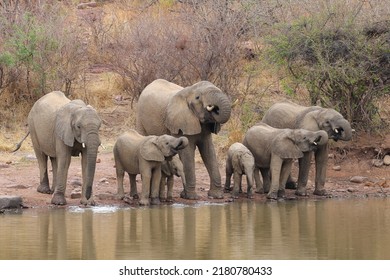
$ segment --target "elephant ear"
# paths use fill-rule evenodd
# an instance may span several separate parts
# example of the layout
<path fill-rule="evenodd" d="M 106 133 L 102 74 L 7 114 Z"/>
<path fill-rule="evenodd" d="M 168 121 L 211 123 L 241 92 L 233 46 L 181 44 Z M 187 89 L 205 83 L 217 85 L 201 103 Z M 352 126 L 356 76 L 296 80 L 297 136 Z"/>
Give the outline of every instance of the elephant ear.
<path fill-rule="evenodd" d="M 62 106 L 57 112 L 55 127 L 55 133 L 68 147 L 73 147 L 74 143 L 74 135 L 72 126 L 73 114 L 76 110 L 86 106 L 84 102 L 80 100 L 74 100 Z"/>
<path fill-rule="evenodd" d="M 303 153 L 298 147 L 295 143 L 295 139 L 293 131 L 289 129 L 285 129 L 287 130 L 277 135 L 272 144 L 272 152 L 278 156 L 283 159 L 290 159 L 299 158 L 303 157 Z"/>
<path fill-rule="evenodd" d="M 167 106 L 166 114 L 165 125 L 172 134 L 181 135 L 193 135 L 201 133 L 201 127 L 200 122 L 198 118 L 192 111 L 189 107 L 186 97 L 188 89 L 185 88 L 174 95 L 170 100 Z"/>
<path fill-rule="evenodd" d="M 157 137 L 153 136 L 151 137 L 147 137 L 140 146 L 140 154 L 143 159 L 147 161 L 153 161 L 162 162 L 166 159 L 158 147 L 156 142 L 156 138 Z"/>

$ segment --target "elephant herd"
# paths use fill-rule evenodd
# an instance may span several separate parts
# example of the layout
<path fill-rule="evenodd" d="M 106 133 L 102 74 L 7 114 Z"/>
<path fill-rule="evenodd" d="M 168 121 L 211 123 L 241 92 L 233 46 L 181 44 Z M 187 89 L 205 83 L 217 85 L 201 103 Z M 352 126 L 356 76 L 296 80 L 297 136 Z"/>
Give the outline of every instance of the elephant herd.
<path fill-rule="evenodd" d="M 157 204 L 162 200 L 172 200 L 173 175 L 181 176 L 184 188 L 180 195 L 184 199 L 197 199 L 195 168 L 195 148 L 199 151 L 210 178 L 209 198 L 222 198 L 224 192 L 231 192 L 232 198 L 237 197 L 241 189 L 241 177 L 245 174 L 247 178 L 247 196 L 253 198 L 253 188 L 255 184 L 257 193 L 267 193 L 267 198 L 274 199 L 284 196 L 285 185 L 295 184 L 291 179 L 290 173 L 293 160 L 299 158 L 299 171 L 296 191 L 296 195 L 305 195 L 312 153 L 315 155 L 315 195 L 325 195 L 325 183 L 329 139 L 349 141 L 352 136 L 352 130 L 348 121 L 335 110 L 322 108 L 318 106 L 305 107 L 289 102 L 274 103 L 265 114 L 261 122 L 248 129 L 241 143 L 234 143 L 228 150 L 226 162 L 226 180 L 223 188 L 212 136 L 220 131 L 222 125 L 229 120 L 231 112 L 231 102 L 227 95 L 210 82 L 202 81 L 185 88 L 162 79 L 157 79 L 144 88 L 140 96 L 137 105 L 136 130 L 131 130 L 118 137 L 113 149 L 117 177 L 118 197 L 124 198 L 123 182 L 124 174 L 128 172 L 130 180 L 130 195 L 139 199 L 139 205 Z M 40 183 L 36 191 L 43 193 L 52 193 L 52 204 L 61 205 L 66 204 L 65 193 L 68 170 L 72 156 L 81 156 L 82 172 L 82 195 L 80 203 L 86 205 L 94 205 L 92 189 L 98 149 L 100 145 L 99 132 L 101 121 L 95 109 L 80 100 L 69 100 L 61 91 L 54 91 L 40 98 L 33 106 L 28 116 L 29 132 L 40 169 Z M 141 173 L 142 191 L 138 197 L 135 176 Z M 52 189 L 48 177 L 48 158 L 50 158 L 53 171 Z M 233 174 L 234 178 L 233 189 L 229 185 Z M 26 137 L 17 145 L 16 152 Z M 169 187 L 165 193 L 165 185 Z"/>

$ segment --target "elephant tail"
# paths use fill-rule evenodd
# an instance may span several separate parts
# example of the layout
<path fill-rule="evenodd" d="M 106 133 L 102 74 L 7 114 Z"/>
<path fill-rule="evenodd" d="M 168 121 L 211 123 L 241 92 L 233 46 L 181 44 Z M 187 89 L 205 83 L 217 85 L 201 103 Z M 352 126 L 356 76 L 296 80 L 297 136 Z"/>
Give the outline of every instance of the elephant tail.
<path fill-rule="evenodd" d="M 20 142 L 16 144 L 15 150 L 14 148 L 11 152 L 12 152 L 12 153 L 17 151 L 18 150 L 19 150 L 22 145 L 22 144 L 26 138 L 27 138 L 30 133 L 29 131 Z"/>

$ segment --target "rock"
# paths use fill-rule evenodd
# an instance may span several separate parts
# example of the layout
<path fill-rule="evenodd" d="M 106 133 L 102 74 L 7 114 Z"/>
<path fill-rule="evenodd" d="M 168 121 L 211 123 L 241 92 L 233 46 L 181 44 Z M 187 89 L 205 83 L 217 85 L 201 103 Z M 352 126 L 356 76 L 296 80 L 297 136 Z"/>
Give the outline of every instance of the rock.
<path fill-rule="evenodd" d="M 383 160 L 377 159 L 373 159 L 372 161 L 372 165 L 376 167 L 381 167 L 383 164 L 384 163 Z"/>
<path fill-rule="evenodd" d="M 117 197 L 113 194 L 103 193 L 98 195 L 99 200 L 115 200 L 116 198 Z"/>
<path fill-rule="evenodd" d="M 336 171 L 340 171 L 341 170 L 341 166 L 333 166 L 332 169 Z"/>
<path fill-rule="evenodd" d="M 386 155 L 383 160 L 383 164 L 388 166 L 389 164 L 390 166 L 390 155 Z"/>
<path fill-rule="evenodd" d="M 0 209 L 8 209 L 17 208 L 21 208 L 23 207 L 22 198 L 19 196 L 0 196 Z"/>
<path fill-rule="evenodd" d="M 82 186 L 82 184 L 81 179 L 77 178 L 73 178 L 70 182 L 70 185 L 75 186 Z"/>
<path fill-rule="evenodd" d="M 353 176 L 350 180 L 350 182 L 357 183 L 362 183 L 368 179 L 367 177 L 359 176 Z"/>

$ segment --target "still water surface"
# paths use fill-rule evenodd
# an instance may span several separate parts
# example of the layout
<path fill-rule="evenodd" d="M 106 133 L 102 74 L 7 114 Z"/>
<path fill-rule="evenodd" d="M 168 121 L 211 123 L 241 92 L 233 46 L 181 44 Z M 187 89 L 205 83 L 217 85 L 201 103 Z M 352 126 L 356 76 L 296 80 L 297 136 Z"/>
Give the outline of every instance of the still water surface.
<path fill-rule="evenodd" d="M 119 208 L 102 206 L 89 208 L 72 207 L 68 209 L 35 210 L 31 209 L 17 213 L 0 215 L 0 259 L 98 259 L 102 260 L 117 259 L 183 259 L 270 259 L 274 260 L 307 259 L 390 259 L 390 199 L 367 199 L 360 200 L 287 201 L 264 203 L 249 202 L 221 204 L 198 204 L 194 206 L 187 206 L 177 204 L 146 208 Z"/>

